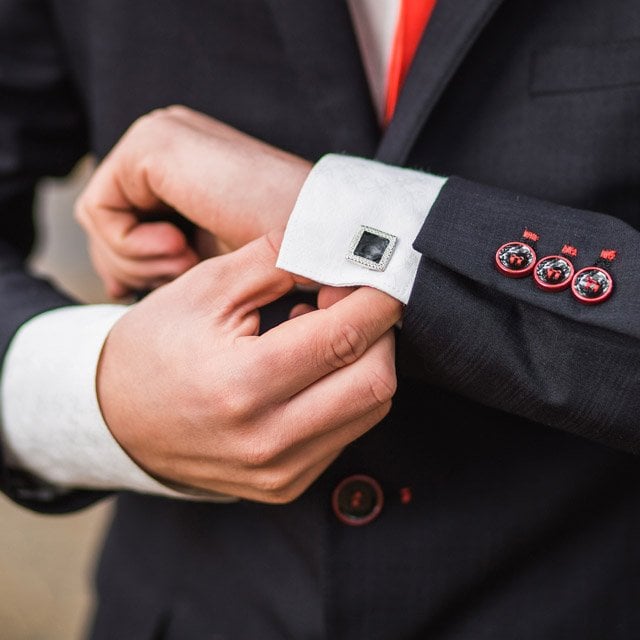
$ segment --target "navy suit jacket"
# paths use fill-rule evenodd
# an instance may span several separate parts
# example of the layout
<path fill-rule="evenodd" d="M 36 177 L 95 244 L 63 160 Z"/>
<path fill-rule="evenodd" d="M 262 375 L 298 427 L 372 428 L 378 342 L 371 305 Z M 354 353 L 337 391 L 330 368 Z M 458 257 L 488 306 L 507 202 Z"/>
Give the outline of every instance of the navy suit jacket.
<path fill-rule="evenodd" d="M 630 639 L 640 634 L 640 234 L 640 4 L 633 0 L 439 0 L 399 100 L 395 118 L 383 134 L 377 126 L 346 5 L 339 0 L 0 0 L 0 353 L 28 317 L 72 301 L 24 272 L 23 259 L 33 240 L 31 209 L 34 184 L 43 175 L 63 175 L 84 152 L 104 156 L 134 119 L 157 107 L 180 102 L 313 161 L 328 152 L 344 152 L 451 176 L 413 245 L 423 256 L 398 342 L 399 388 L 391 415 L 346 451 L 301 498 L 286 506 L 194 504 L 123 493 L 98 571 L 99 604 L 93 638 L 214 638 L 451 639 Z M 581 305 L 568 291 L 548 294 L 528 279 L 506 279 L 493 265 L 498 246 L 521 237 L 525 226 L 539 233 L 538 255 L 557 254 L 566 243 L 577 247 L 576 268 L 593 264 L 603 248 L 616 250 L 613 297 L 598 306 Z M 376 479 L 385 501 L 377 517 L 364 526 L 348 526 L 332 510 L 333 489 L 354 473 Z M 80 508 L 101 496 L 87 490 L 64 494 L 4 467 L 1 488 L 17 502 L 41 511 L 60 512 Z M 271 324 L 283 316 L 284 302 L 266 311 Z"/>

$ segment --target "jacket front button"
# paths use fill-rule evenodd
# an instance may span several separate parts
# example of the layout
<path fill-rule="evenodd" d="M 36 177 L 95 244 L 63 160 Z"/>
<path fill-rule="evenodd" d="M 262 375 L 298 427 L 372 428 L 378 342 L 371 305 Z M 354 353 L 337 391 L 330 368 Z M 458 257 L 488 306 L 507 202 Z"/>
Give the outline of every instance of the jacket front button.
<path fill-rule="evenodd" d="M 367 524 L 374 520 L 382 510 L 384 499 L 382 490 L 377 481 L 367 475 L 352 475 L 340 482 L 333 492 L 332 499 L 332 506 L 335 514 L 340 521 L 351 526 L 359 526 Z"/>

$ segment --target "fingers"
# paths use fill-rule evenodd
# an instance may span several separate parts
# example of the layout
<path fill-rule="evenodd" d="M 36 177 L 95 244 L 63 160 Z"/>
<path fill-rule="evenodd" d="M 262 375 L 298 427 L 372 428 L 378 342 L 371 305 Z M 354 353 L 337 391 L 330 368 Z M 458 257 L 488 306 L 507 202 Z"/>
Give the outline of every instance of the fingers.
<path fill-rule="evenodd" d="M 90 213 L 80 201 L 76 207 L 76 218 L 89 236 L 92 261 L 105 286 L 106 291 L 111 297 L 120 298 L 136 290 L 151 289 L 180 275 L 197 263 L 199 259 L 189 245 L 185 236 L 178 228 L 167 222 L 140 222 L 136 215 L 126 210 L 99 208 Z"/>
<path fill-rule="evenodd" d="M 130 259 L 173 258 L 184 255 L 186 240 L 177 228 L 163 223 L 142 224 L 145 215 L 167 209 L 176 211 L 192 222 L 212 232 L 229 248 L 241 246 L 269 230 L 284 228 L 301 187 L 311 167 L 308 162 L 253 138 L 222 123 L 183 107 L 172 107 L 155 111 L 137 120 L 100 165 L 79 200 L 76 210 L 77 219 L 95 242 L 99 237 L 111 254 Z M 140 281 L 140 274 L 127 274 L 128 264 L 119 261 L 119 274 L 110 273 L 111 259 L 108 253 L 100 267 L 106 278 L 128 287 L 130 281 Z M 153 277 L 166 279 L 176 274 L 163 274 L 167 267 L 166 263 L 153 269 Z"/>
<path fill-rule="evenodd" d="M 199 286 L 206 286 L 211 304 L 211 310 L 218 315 L 231 315 L 240 317 L 252 312 L 285 294 L 294 286 L 293 276 L 275 266 L 277 256 L 282 238 L 282 232 L 272 232 L 229 254 L 203 262 L 211 280 Z"/>
<path fill-rule="evenodd" d="M 252 137 L 218 121 L 183 107 L 176 106 L 157 110 L 139 119 L 129 130 L 104 161 L 87 189 L 88 210 L 96 210 L 96 205 L 113 209 L 131 209 L 139 212 L 154 211 L 163 202 L 200 226 L 211 231 L 231 247 L 241 246 L 272 229 L 284 228 L 301 187 L 311 168 L 307 161 Z"/>
<path fill-rule="evenodd" d="M 301 315 L 314 311 L 316 308 L 309 304 L 302 303 L 296 305 L 290 310 L 288 318 L 292 319 Z"/>
<path fill-rule="evenodd" d="M 202 465 L 194 463 L 190 476 L 185 477 L 186 483 L 197 487 L 214 490 L 246 499 L 273 504 L 280 504 L 292 501 L 304 492 L 340 454 L 345 447 L 380 422 L 390 410 L 391 402 L 338 427 L 316 439 L 283 449 L 277 440 L 253 435 L 245 438 L 236 451 L 238 462 L 232 473 L 227 470 L 221 476 L 214 473 L 203 475 Z"/>
<path fill-rule="evenodd" d="M 275 267 L 280 236 L 260 238 L 240 251 L 201 263 L 177 280 L 140 303 L 113 328 L 104 351 L 98 393 L 105 418 L 120 443 L 142 466 L 164 478 L 265 502 L 288 502 L 304 491 L 348 443 L 359 437 L 387 414 L 395 388 L 393 333 L 389 329 L 399 316 L 401 304 L 370 288 L 350 292 L 326 289 L 320 293 L 320 303 L 332 306 L 312 311 L 303 306 L 296 311 L 307 311 L 261 337 L 253 335 L 257 328 L 257 308 L 277 297 L 293 285 L 293 276 Z M 135 403 L 119 401 L 131 391 L 131 382 L 148 375 L 150 361 L 155 372 L 151 379 Z M 149 437 L 131 431 L 129 424 L 138 422 Z M 236 320 L 236 327 L 219 320 L 222 313 Z M 141 356 L 129 362 L 132 343 Z"/>
<path fill-rule="evenodd" d="M 234 445 L 234 453 L 237 464 L 233 476 L 227 474 L 226 480 L 233 478 L 234 485 L 224 488 L 231 494 L 265 502 L 288 502 L 306 489 L 343 448 L 366 432 L 387 415 L 396 386 L 394 359 L 394 340 L 392 331 L 388 331 L 355 363 L 328 375 L 287 402 L 257 407 L 255 397 L 251 398 L 241 388 L 233 390 L 241 400 L 242 406 L 234 405 L 233 412 L 243 426 Z M 226 478 L 215 478 L 215 487 L 221 481 Z M 209 442 L 203 442 L 203 451 L 208 446 Z"/>
<path fill-rule="evenodd" d="M 198 258 L 193 250 L 188 247 L 181 253 L 170 257 L 129 258 L 116 253 L 100 237 L 94 237 L 90 243 L 90 254 L 95 268 L 102 279 L 108 294 L 114 297 L 122 297 L 133 291 L 152 289 L 174 279 L 188 270 L 198 262 Z"/>
<path fill-rule="evenodd" d="M 274 504 L 287 503 L 301 495 L 326 469 L 340 454 L 346 446 L 366 433 L 386 416 L 391 406 L 390 402 L 354 420 L 342 423 L 332 430 L 314 439 L 282 450 L 281 445 L 275 440 L 270 441 L 265 438 L 247 438 L 241 449 L 240 462 L 234 473 L 227 473 L 222 477 L 191 477 L 190 484 L 205 488 L 210 482 L 219 491 L 247 499 Z M 193 472 L 199 473 L 200 469 L 196 467 Z"/>
<path fill-rule="evenodd" d="M 118 214 L 101 217 L 101 226 L 96 226 L 97 231 L 103 239 L 117 254 L 127 258 L 140 259 L 178 256 L 190 248 L 185 234 L 170 222 L 139 222 L 132 226 L 125 232 L 121 233 L 115 224 L 111 224 L 107 217 L 116 218 Z"/>
<path fill-rule="evenodd" d="M 94 242 L 90 242 L 89 247 L 89 252 L 94 269 L 102 281 L 107 296 L 113 299 L 118 299 L 126 297 L 132 290 L 129 286 L 118 279 L 112 274 L 111 266 L 105 262 L 102 251 L 96 248 Z"/>
<path fill-rule="evenodd" d="M 251 466 L 238 468 L 234 473 L 228 473 L 222 476 L 201 476 L 201 468 L 196 467 L 193 475 L 187 483 L 192 486 L 225 494 L 257 502 L 272 504 L 284 504 L 292 501 L 303 493 L 333 462 L 341 454 L 341 448 L 332 452 L 311 466 L 306 464 L 291 466 L 284 464 L 266 468 L 256 469 Z"/>
<path fill-rule="evenodd" d="M 282 399 L 290 397 L 331 372 L 356 362 L 401 316 L 401 304 L 386 294 L 363 286 L 325 310 L 321 309 L 293 318 L 267 332 L 251 345 L 252 355 L 255 360 L 255 371 L 269 370 L 271 374 L 268 381 L 261 380 L 258 387 L 265 396 Z"/>
<path fill-rule="evenodd" d="M 119 297 L 135 289 L 151 288 L 178 276 L 197 262 L 195 252 L 189 247 L 186 237 L 175 225 L 165 222 L 150 221 L 142 222 L 139 216 L 171 210 L 158 194 L 148 185 L 149 169 L 155 165 L 157 154 L 153 152 L 162 146 L 163 136 L 172 134 L 163 127 L 155 127 L 153 136 L 148 130 L 149 126 L 133 125 L 96 170 L 88 186 L 78 200 L 75 209 L 76 219 L 87 233 L 93 246 L 92 255 L 95 266 L 110 294 Z M 150 166 L 149 158 L 154 159 Z"/>
<path fill-rule="evenodd" d="M 342 447 L 332 451 L 310 467 L 306 465 L 297 473 L 291 469 L 282 470 L 277 469 L 273 472 L 268 471 L 262 476 L 256 497 L 248 497 L 250 499 L 271 504 L 286 504 L 301 496 L 335 460 L 342 453 Z"/>
<path fill-rule="evenodd" d="M 380 406 L 368 413 L 331 431 L 324 433 L 316 439 L 308 442 L 297 450 L 291 450 L 288 456 L 279 460 L 278 468 L 283 471 L 275 477 L 281 481 L 267 488 L 272 489 L 271 501 L 289 497 L 292 492 L 298 491 L 292 498 L 303 492 L 309 486 L 307 470 L 311 464 L 311 469 L 315 470 L 328 459 L 331 463 L 341 452 L 344 448 L 368 432 L 384 419 L 391 407 L 391 401 Z M 274 497 L 273 493 L 274 488 L 277 493 Z M 300 471 L 295 471 L 300 464 Z M 310 480 L 315 480 L 319 473 Z M 325 467 L 319 471 L 324 471 Z"/>
<path fill-rule="evenodd" d="M 174 225 L 164 221 L 142 222 L 136 213 L 127 209 L 117 209 L 95 205 L 91 208 L 81 199 L 76 205 L 75 216 L 78 222 L 93 239 L 99 237 L 116 253 L 124 257 L 133 258 L 163 257 L 176 255 L 182 252 L 189 246 L 185 234 Z"/>
<path fill-rule="evenodd" d="M 329 374 L 291 398 L 285 406 L 286 424 L 295 425 L 296 438 L 310 438 L 331 430 L 333 425 L 339 425 L 351 422 L 387 403 L 391 400 L 396 390 L 395 355 L 395 344 L 393 331 L 389 330 L 354 363 Z"/>

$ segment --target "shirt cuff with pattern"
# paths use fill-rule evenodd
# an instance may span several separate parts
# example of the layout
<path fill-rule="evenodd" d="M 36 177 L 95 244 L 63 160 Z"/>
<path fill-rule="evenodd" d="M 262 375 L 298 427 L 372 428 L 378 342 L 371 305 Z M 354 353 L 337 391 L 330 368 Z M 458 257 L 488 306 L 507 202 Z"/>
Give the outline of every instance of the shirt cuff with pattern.
<path fill-rule="evenodd" d="M 386 165 L 379 162 L 348 156 L 330 154 L 324 157 L 314 166 L 302 188 L 288 223 L 277 262 L 278 267 L 322 284 L 337 286 L 369 286 L 384 291 L 406 305 L 413 286 L 421 256 L 412 246 L 446 179 L 427 173 Z"/>
<path fill-rule="evenodd" d="M 120 489 L 184 499 L 230 500 L 226 496 L 186 490 L 176 491 L 151 477 L 130 458 L 112 436 L 101 414 L 95 388 L 96 369 L 104 342 L 111 328 L 128 308 L 121 305 L 91 305 L 61 308 L 41 314 L 23 325 L 12 341 L 5 360 L 1 381 L 0 410 L 4 454 L 8 465 L 26 471 L 59 488 Z"/>

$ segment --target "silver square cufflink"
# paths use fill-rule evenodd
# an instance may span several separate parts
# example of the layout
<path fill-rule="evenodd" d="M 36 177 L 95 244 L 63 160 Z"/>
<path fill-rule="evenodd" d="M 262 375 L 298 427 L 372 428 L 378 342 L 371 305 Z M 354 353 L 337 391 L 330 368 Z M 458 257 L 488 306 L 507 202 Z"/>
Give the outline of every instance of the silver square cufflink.
<path fill-rule="evenodd" d="M 397 237 L 374 228 L 362 225 L 352 240 L 347 253 L 346 259 L 366 268 L 377 271 L 384 271 L 389 263 L 397 241 Z"/>

